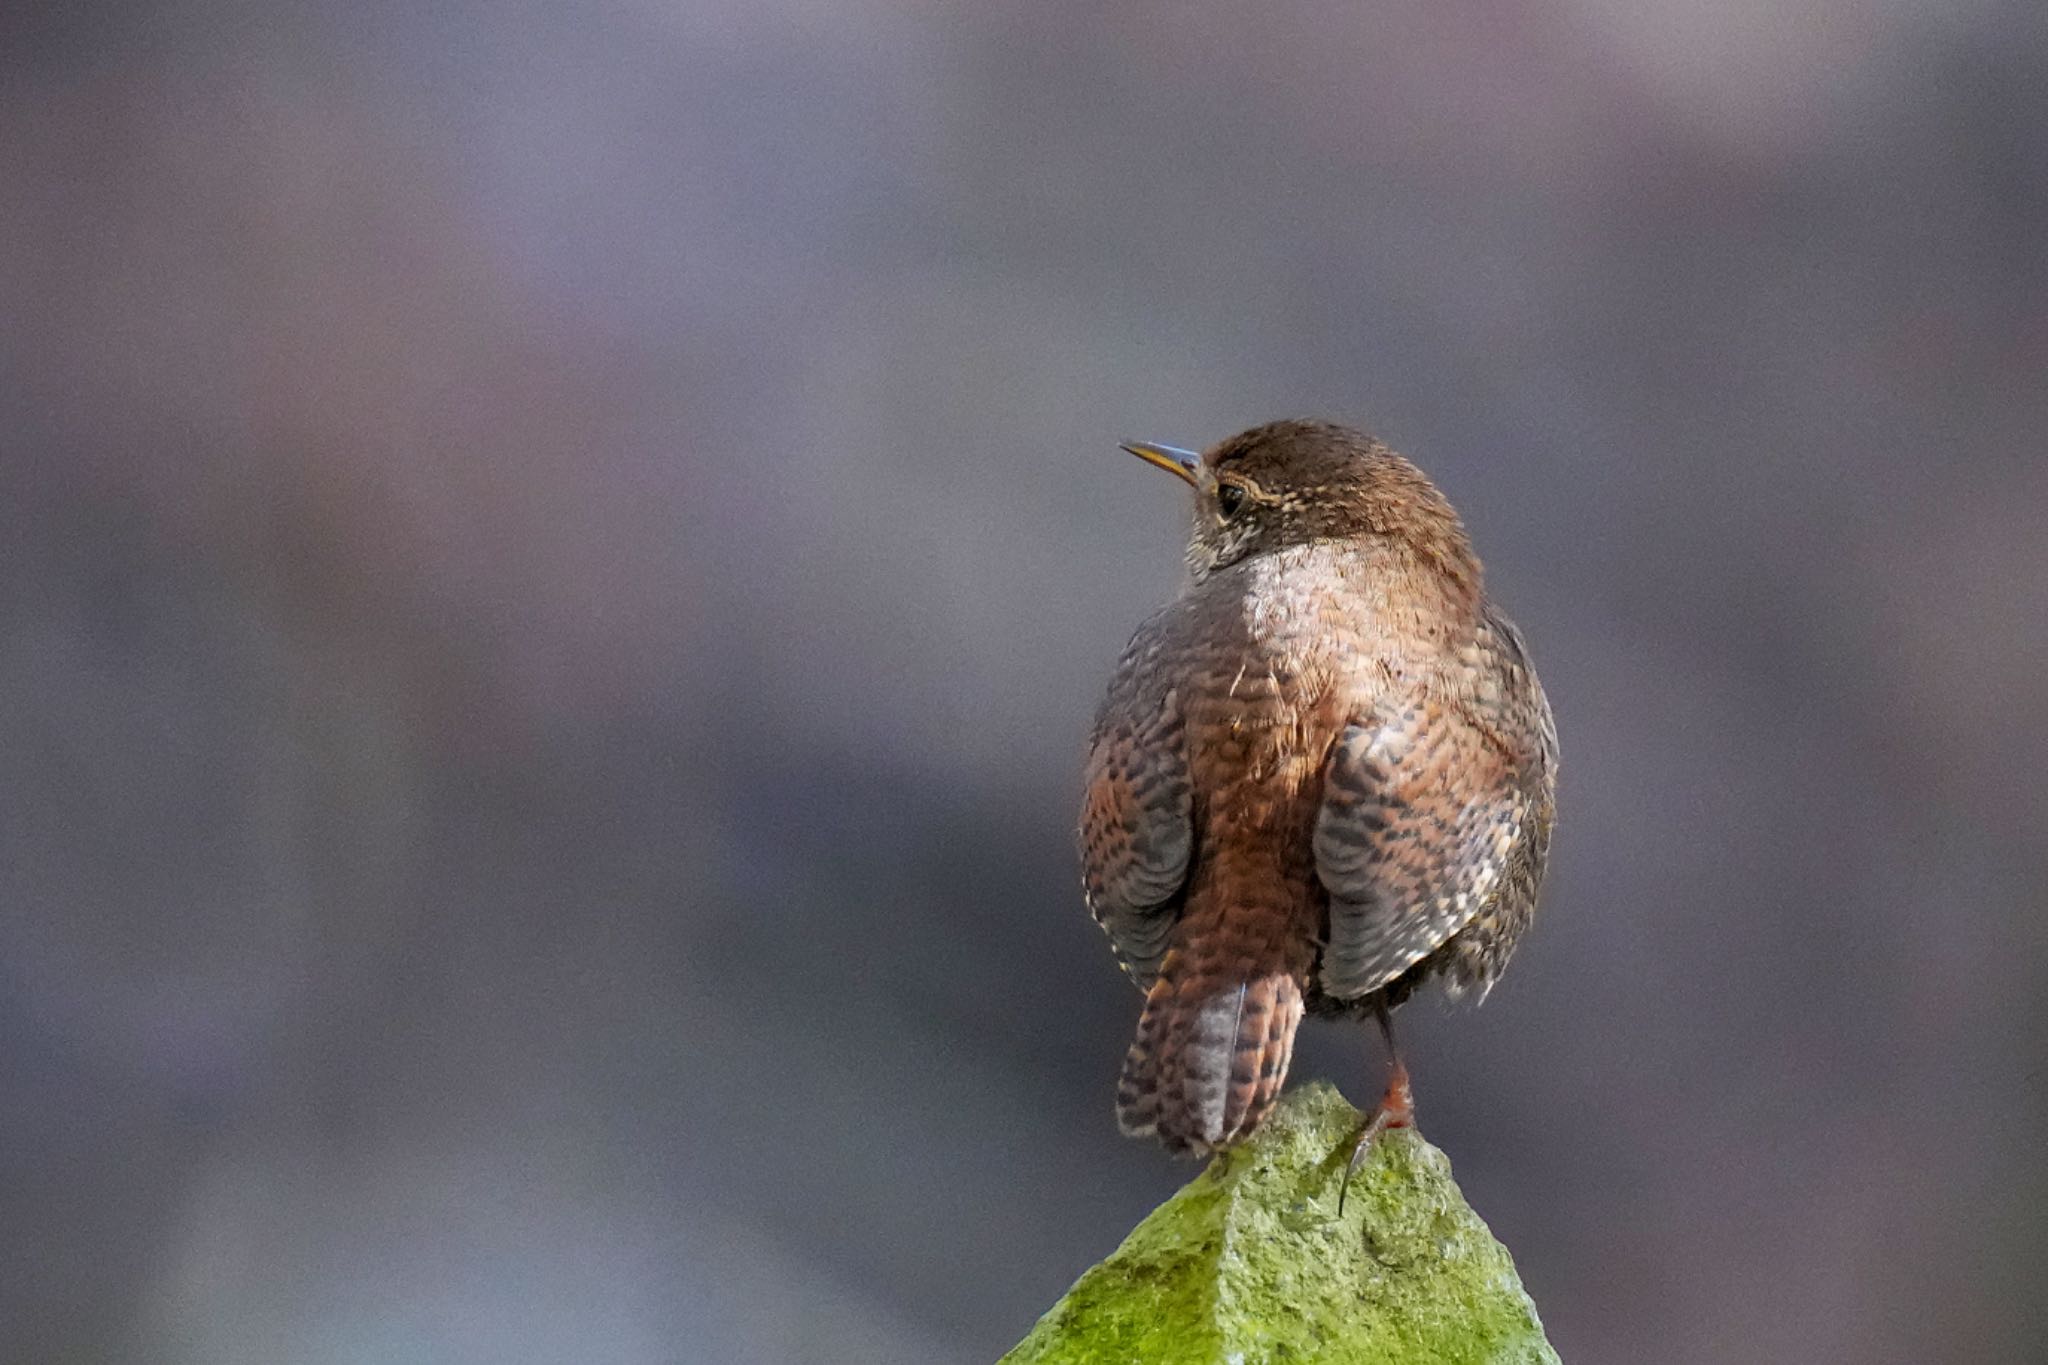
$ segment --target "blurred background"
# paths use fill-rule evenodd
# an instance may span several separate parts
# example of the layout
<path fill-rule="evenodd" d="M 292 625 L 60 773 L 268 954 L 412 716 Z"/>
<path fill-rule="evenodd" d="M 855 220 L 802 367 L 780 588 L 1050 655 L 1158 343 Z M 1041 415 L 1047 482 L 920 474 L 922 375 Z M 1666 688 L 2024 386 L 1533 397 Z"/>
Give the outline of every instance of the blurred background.
<path fill-rule="evenodd" d="M 2018 0 L 1092 5 L 188 0 L 0 9 L 0 1358 L 26 1362 L 955 1362 L 993 1359 L 1191 1169 L 1115 1132 L 1113 1080 L 1139 1004 L 1081 905 L 1070 839 L 1084 732 L 1123 640 L 1179 583 L 1184 499 L 1114 442 L 1204 444 L 1262 419 L 1312 413 L 1364 424 L 1419 460 L 1458 502 L 1551 691 L 1566 759 L 1546 913 L 1484 1010 L 1404 1012 L 1424 1126 L 1507 1245 L 1567 1361 L 1931 1362 L 2036 1359 L 2048 1327 L 2048 1091 L 2048 458 L 2048 9 Z M 1296 1067 L 1370 1101 L 1383 1076 L 1370 1030 L 1313 1024 Z"/>

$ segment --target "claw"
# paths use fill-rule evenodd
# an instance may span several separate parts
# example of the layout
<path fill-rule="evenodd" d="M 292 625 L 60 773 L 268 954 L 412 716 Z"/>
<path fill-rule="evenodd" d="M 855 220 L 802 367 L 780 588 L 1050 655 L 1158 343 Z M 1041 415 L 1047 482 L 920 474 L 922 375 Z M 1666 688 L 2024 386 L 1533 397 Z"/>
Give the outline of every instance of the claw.
<path fill-rule="evenodd" d="M 1385 1131 L 1396 1128 L 1411 1128 L 1414 1123 L 1414 1104 L 1408 1073 L 1395 1048 L 1389 1013 L 1382 1007 L 1376 1014 L 1387 1046 L 1390 1062 L 1389 1082 L 1385 1094 L 1356 1141 L 1341 1184 L 1338 1212 L 1342 1218 L 1351 1180 L 1363 1163 L 1374 1141 Z"/>
<path fill-rule="evenodd" d="M 1374 1141 L 1383 1133 L 1391 1129 L 1412 1127 L 1414 1120 L 1412 1094 L 1405 1067 L 1397 1062 L 1386 1094 L 1355 1142 L 1340 1188 L 1338 1214 L 1343 1215 L 1350 1181 L 1363 1164 Z"/>

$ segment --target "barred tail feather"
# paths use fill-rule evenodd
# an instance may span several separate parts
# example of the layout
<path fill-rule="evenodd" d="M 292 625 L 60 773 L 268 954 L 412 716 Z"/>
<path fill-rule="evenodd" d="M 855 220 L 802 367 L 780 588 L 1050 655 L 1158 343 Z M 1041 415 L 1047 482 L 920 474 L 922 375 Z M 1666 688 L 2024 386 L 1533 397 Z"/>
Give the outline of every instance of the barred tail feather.
<path fill-rule="evenodd" d="M 1171 951 L 1151 989 L 1118 1086 L 1119 1125 L 1129 1135 L 1154 1135 L 1175 1153 L 1200 1154 L 1228 1145 L 1249 1134 L 1266 1116 L 1283 1085 L 1303 1007 L 1300 983 L 1291 973 L 1277 972 L 1233 979 L 1184 970 L 1181 953 Z"/>
<path fill-rule="evenodd" d="M 1163 1040 L 1166 1020 L 1172 1008 L 1174 991 L 1168 972 L 1176 955 L 1170 954 L 1150 989 L 1134 1040 L 1127 1053 L 1118 1085 L 1117 1110 L 1120 1129 L 1129 1137 L 1151 1136 L 1158 1132 L 1162 1088 L 1158 1069 L 1165 1050 Z"/>

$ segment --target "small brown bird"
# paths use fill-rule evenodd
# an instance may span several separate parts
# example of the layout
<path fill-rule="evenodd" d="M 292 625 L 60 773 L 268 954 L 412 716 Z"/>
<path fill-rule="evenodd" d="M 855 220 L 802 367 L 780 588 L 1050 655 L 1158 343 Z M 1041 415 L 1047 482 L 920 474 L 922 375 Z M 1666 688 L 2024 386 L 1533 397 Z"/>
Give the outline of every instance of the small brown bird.
<path fill-rule="evenodd" d="M 1485 597 L 1480 564 L 1451 505 L 1417 467 L 1369 436 L 1338 425 L 1290 420 L 1245 431 L 1201 454 L 1136 442 L 1122 448 L 1188 482 L 1196 495 L 1185 591 L 1138 630 L 1119 662 L 1091 738 L 1079 838 L 1088 904 L 1147 1000 L 1118 1085 L 1118 1120 L 1128 1135 L 1153 1134 L 1174 1153 L 1203 1153 L 1235 1143 L 1257 1128 L 1281 1090 L 1302 1014 L 1376 1016 L 1388 1040 L 1391 1084 L 1352 1161 L 1380 1129 L 1412 1122 L 1406 1072 L 1394 1050 L 1389 1013 L 1424 981 L 1439 977 L 1453 994 L 1491 987 L 1534 912 L 1552 825 L 1557 748 L 1552 716 L 1517 629 Z"/>

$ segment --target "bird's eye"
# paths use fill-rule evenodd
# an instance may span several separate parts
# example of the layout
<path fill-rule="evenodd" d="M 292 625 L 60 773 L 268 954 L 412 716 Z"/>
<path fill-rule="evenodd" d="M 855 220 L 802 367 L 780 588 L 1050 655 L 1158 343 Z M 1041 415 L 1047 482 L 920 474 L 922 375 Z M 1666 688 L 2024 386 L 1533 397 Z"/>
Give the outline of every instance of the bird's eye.
<path fill-rule="evenodd" d="M 1242 509 L 1246 500 L 1246 492 L 1240 485 L 1226 482 L 1218 485 L 1216 496 L 1219 513 L 1222 519 L 1227 520 L 1234 518 Z"/>

